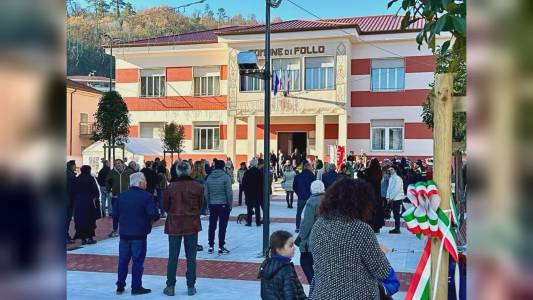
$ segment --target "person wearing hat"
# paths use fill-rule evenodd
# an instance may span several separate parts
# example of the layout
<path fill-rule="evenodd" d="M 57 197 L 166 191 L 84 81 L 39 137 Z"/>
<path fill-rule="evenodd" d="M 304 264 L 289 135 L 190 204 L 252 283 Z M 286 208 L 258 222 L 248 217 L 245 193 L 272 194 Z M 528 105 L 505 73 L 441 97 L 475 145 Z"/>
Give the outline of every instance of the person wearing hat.
<path fill-rule="evenodd" d="M 311 183 L 310 191 L 311 189 L 311 196 L 307 201 L 304 208 L 304 216 L 300 227 L 300 231 L 295 243 L 299 246 L 301 254 L 300 257 L 300 264 L 309 283 L 311 283 L 314 275 L 313 260 L 309 245 L 309 238 L 314 224 L 317 218 L 317 207 L 324 195 L 325 191 L 325 186 L 321 180 L 316 180 Z"/>
<path fill-rule="evenodd" d="M 219 247 L 218 254 L 228 254 L 230 251 L 225 246 L 225 238 L 227 226 L 231 209 L 232 209 L 233 196 L 231 180 L 230 176 L 224 171 L 225 163 L 223 160 L 217 160 L 213 163 L 215 168 L 207 178 L 205 185 L 205 193 L 210 212 L 209 221 L 208 239 L 209 245 L 208 253 L 211 254 L 214 252 L 214 240 L 217 222 L 219 226 L 218 239 L 218 243 Z"/>

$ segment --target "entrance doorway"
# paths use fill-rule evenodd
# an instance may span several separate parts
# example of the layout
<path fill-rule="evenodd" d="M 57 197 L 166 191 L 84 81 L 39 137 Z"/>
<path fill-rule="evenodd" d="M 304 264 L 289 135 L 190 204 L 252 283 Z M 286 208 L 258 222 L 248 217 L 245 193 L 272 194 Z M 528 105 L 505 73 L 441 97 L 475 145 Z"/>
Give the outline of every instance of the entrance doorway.
<path fill-rule="evenodd" d="M 296 148 L 301 153 L 307 153 L 307 132 L 278 132 L 278 151 L 280 148 L 285 155 L 293 153 Z"/>

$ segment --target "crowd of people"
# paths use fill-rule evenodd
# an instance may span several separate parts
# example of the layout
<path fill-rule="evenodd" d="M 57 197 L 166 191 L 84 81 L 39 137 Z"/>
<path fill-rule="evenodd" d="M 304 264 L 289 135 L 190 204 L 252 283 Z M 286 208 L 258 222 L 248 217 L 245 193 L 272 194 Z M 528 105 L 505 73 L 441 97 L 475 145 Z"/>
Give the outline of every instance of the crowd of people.
<path fill-rule="evenodd" d="M 239 188 L 237 205 L 246 204 L 247 210 L 245 226 L 252 226 L 253 216 L 257 227 L 262 225 L 264 167 L 269 169 L 270 179 L 269 193 L 272 194 L 273 183 L 281 180 L 280 184 L 285 193 L 287 208 L 292 210 L 296 195 L 295 228 L 296 238 L 288 231 L 275 231 L 270 238 L 270 247 L 259 273 L 261 281 L 261 294 L 264 299 L 307 299 L 291 263 L 295 247 L 300 248 L 300 263 L 307 280 L 311 284 L 310 299 L 348 299 L 355 291 L 365 299 L 378 299 L 397 292 L 399 283 L 385 255 L 386 247 L 379 245 L 374 232 L 378 234 L 393 211 L 395 228 L 388 233 L 395 234 L 400 233 L 400 217 L 404 204 L 407 185 L 431 178 L 431 166 L 421 161 L 411 162 L 404 158 L 392 158 L 381 161 L 351 154 L 339 166 L 319 160 L 310 161 L 297 150 L 288 156 L 280 150 L 277 155 L 272 151 L 268 166 L 260 155 L 240 164 L 236 171 L 231 160 L 177 160 L 168 168 L 165 160 L 147 161 L 142 169 L 132 160 L 126 165 L 122 159 L 114 160 L 112 169 L 108 160 L 102 160 L 103 167 L 94 178 L 89 165 L 81 166 L 79 175 L 74 161 L 67 162 L 67 184 L 69 201 L 67 207 L 67 244 L 78 238 L 84 244 L 95 244 L 96 219 L 107 216 L 112 216 L 112 230 L 108 237 L 120 237 L 118 267 L 117 294 L 123 293 L 130 259 L 132 263 L 132 294 L 142 294 L 151 292 L 142 286 L 143 265 L 147 249 L 146 239 L 154 222 L 161 218 L 165 219 L 164 233 L 168 235 L 169 253 L 165 294 L 171 296 L 175 294 L 177 263 L 183 239 L 187 263 L 186 281 L 189 295 L 196 294 L 196 253 L 203 250 L 198 240 L 198 233 L 202 230 L 201 215 L 208 216 L 208 254 L 215 253 L 215 236 L 219 255 L 230 253 L 225 241 L 229 217 L 234 203 L 232 185 L 238 181 Z M 75 235 L 71 238 L 68 228 L 74 216 Z"/>

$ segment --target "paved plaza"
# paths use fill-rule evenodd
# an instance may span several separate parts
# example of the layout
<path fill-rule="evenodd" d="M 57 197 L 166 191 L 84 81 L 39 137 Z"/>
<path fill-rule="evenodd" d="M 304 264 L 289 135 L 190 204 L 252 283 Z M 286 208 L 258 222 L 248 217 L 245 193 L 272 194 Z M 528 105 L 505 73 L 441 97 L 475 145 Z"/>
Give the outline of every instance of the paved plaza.
<path fill-rule="evenodd" d="M 227 232 L 226 245 L 231 252 L 227 255 L 207 254 L 207 234 L 208 222 L 206 218 L 201 219 L 203 230 L 199 234 L 199 244 L 204 245 L 204 251 L 198 252 L 197 259 L 197 284 L 198 294 L 193 298 L 200 299 L 233 299 L 245 295 L 247 299 L 259 299 L 260 284 L 257 278 L 260 263 L 263 259 L 260 255 L 262 244 L 262 227 L 247 227 L 236 222 L 236 216 L 246 211 L 246 206 L 237 206 L 232 210 Z M 129 288 L 131 276 L 127 279 L 127 293 L 120 296 L 115 295 L 115 286 L 119 238 L 106 238 L 111 226 L 111 218 L 98 219 L 97 244 L 84 246 L 72 245 L 67 252 L 67 287 L 68 299 L 105 299 L 130 298 Z M 419 240 L 405 229 L 398 235 L 387 234 L 390 227 L 384 227 L 377 239 L 391 250 L 387 255 L 401 282 L 400 294 L 395 295 L 395 299 L 403 299 L 410 280 L 414 272 L 423 247 L 423 241 Z M 148 237 L 148 248 L 142 285 L 153 290 L 149 295 L 135 296 L 135 299 L 169 299 L 162 292 L 165 286 L 168 249 L 168 238 L 163 232 L 162 220 L 154 225 L 152 232 Z M 282 229 L 294 232 L 296 209 L 288 209 L 285 204 L 283 192 L 276 183 L 271 208 L 271 232 Z M 178 269 L 179 278 L 176 287 L 176 294 L 178 298 L 186 295 L 184 251 L 182 247 Z M 299 277 L 307 293 L 309 288 L 299 264 L 299 252 L 297 249 L 294 261 Z"/>

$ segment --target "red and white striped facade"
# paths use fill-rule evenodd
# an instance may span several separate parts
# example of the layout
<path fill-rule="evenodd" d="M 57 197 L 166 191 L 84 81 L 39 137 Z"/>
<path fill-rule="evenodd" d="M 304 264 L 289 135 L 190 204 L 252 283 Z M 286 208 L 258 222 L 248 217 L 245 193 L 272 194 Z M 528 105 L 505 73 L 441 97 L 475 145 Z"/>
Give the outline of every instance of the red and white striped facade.
<path fill-rule="evenodd" d="M 346 145 L 347 151 L 364 152 L 370 157 L 406 156 L 413 158 L 432 157 L 433 149 L 432 131 L 423 123 L 421 116 L 423 104 L 429 91 L 429 83 L 433 81 L 434 58 L 428 49 L 418 50 L 415 40 L 416 28 L 408 32 L 398 32 L 396 15 L 364 18 L 339 19 L 324 26 L 324 22 L 307 21 L 302 25 L 296 21 L 282 22 L 278 30 L 273 25 L 272 48 L 282 50 L 271 58 L 291 58 L 300 64 L 300 89 L 272 96 L 271 149 L 278 149 L 278 132 L 305 132 L 307 136 L 307 155 L 329 160 L 328 145 Z M 116 60 L 116 89 L 124 98 L 130 111 L 131 122 L 130 137 L 150 136 L 150 129 L 172 121 L 184 126 L 186 139 L 183 157 L 195 159 L 231 156 L 236 162 L 246 161 L 263 150 L 263 91 L 241 91 L 236 56 L 238 52 L 264 48 L 264 35 L 261 25 L 200 32 L 131 42 L 116 46 L 113 50 Z M 372 91 L 371 83 L 372 60 L 389 58 L 402 59 L 404 66 L 403 89 L 385 92 Z M 309 57 L 334 57 L 334 86 L 328 89 L 306 89 L 305 66 Z M 389 151 L 372 149 L 372 124 L 392 121 L 402 128 L 402 145 L 400 150 Z M 152 70 L 164 75 L 164 95 L 157 97 L 141 97 L 141 75 Z M 195 150 L 195 128 L 218 127 L 219 146 L 209 150 Z M 195 96 L 195 77 L 205 73 L 218 79 L 219 91 L 211 96 Z M 373 18 L 378 22 L 390 19 L 389 27 L 370 27 Z M 375 29 L 366 31 L 359 24 Z M 321 54 L 315 50 L 323 46 Z M 155 129 L 152 138 L 159 135 Z"/>

